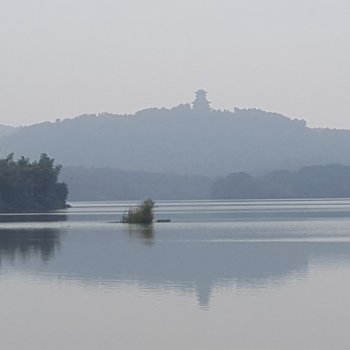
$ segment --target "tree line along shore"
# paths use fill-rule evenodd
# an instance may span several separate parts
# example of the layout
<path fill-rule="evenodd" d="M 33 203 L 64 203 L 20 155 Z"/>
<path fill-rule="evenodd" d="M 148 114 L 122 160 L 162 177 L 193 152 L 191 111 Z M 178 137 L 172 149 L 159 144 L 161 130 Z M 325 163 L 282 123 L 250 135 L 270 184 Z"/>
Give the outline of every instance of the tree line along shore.
<path fill-rule="evenodd" d="M 350 166 L 339 165 L 311 166 L 304 167 L 297 171 L 288 171 L 280 170 L 271 172 L 258 176 L 254 176 L 244 172 L 235 172 L 223 177 L 214 178 L 192 175 L 182 175 L 125 171 L 113 168 L 63 167 L 55 164 L 54 159 L 43 153 L 38 161 L 32 161 L 27 158 L 21 157 L 16 160 L 12 154 L 0 159 L 0 212 L 46 211 L 67 208 L 67 198 L 71 201 L 86 200 L 141 200 L 145 198 L 156 200 L 224 199 L 256 199 L 311 198 L 350 198 Z"/>

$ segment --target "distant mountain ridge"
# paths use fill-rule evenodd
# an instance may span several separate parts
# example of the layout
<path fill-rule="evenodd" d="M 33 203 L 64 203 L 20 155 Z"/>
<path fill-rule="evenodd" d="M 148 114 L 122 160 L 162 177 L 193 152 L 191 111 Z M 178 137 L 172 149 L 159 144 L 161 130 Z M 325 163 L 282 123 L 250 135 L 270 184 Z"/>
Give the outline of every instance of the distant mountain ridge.
<path fill-rule="evenodd" d="M 16 127 L 5 125 L 0 124 L 0 139 L 3 136 L 9 135 L 19 130 L 19 127 Z"/>
<path fill-rule="evenodd" d="M 95 115 L 83 115 L 73 119 L 38 124 L 23 128 L 12 134 L 0 137 L 0 147 L 2 154 L 13 152 L 18 156 L 22 155 L 34 158 L 44 152 L 55 158 L 56 162 L 65 166 L 110 167 L 133 171 L 181 174 L 197 174 L 207 176 L 225 176 L 229 173 L 243 171 L 253 174 L 261 174 L 277 169 L 295 170 L 308 165 L 338 163 L 350 166 L 350 130 L 310 129 L 303 120 L 290 119 L 280 114 L 267 112 L 256 109 L 236 109 L 232 112 L 216 110 L 210 110 L 209 105 L 202 105 L 200 109 L 197 104 L 195 109 L 189 104 L 183 104 L 171 109 L 159 108 L 150 108 L 131 115 L 115 115 L 106 113 Z"/>
<path fill-rule="evenodd" d="M 274 171 L 261 176 L 254 177 L 244 172 L 234 173 L 217 180 L 213 183 L 211 197 L 215 199 L 268 199 L 307 198 L 350 198 L 350 167 L 337 164 L 331 164 L 324 166 L 312 166 L 304 167 L 295 172 L 282 170 Z"/>
<path fill-rule="evenodd" d="M 297 171 L 290 171 L 280 170 L 267 173 L 261 176 L 252 176 L 245 172 L 233 173 L 225 177 L 214 179 L 202 176 L 190 176 L 140 172 L 133 172 L 110 168 L 64 167 L 61 173 L 60 180 L 69 184 L 69 201 L 100 200 L 141 200 L 150 197 L 155 200 L 184 200 L 207 199 L 273 199 L 302 198 L 350 198 L 350 166 L 334 165 L 304 167 Z"/>
<path fill-rule="evenodd" d="M 141 200 L 147 198 L 151 198 L 155 200 L 170 199 L 174 200 L 195 199 L 210 199 L 213 180 L 203 176 L 191 176 L 167 174 L 126 171 L 113 168 L 64 167 L 61 172 L 60 180 L 68 184 L 69 192 L 69 200 L 74 201 L 105 200 Z"/>
<path fill-rule="evenodd" d="M 68 184 L 70 201 L 87 200 L 141 200 L 150 197 L 155 200 L 183 200 L 206 199 L 273 199 L 296 198 L 350 198 L 350 167 L 337 164 L 320 166 L 308 166 L 295 171 L 278 170 L 267 173 L 261 176 L 253 176 L 243 172 L 233 173 L 225 177 L 213 179 L 205 176 L 164 174 L 129 171 L 124 171 L 119 169 L 107 168 L 64 167 L 61 173 L 60 180 Z"/>

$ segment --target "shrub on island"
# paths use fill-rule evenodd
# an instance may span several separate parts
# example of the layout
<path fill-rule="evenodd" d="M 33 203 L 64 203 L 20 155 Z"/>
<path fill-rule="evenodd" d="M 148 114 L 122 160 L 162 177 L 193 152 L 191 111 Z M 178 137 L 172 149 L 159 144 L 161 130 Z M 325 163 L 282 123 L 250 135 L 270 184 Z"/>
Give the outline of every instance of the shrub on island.
<path fill-rule="evenodd" d="M 151 224 L 153 220 L 153 209 L 155 204 L 152 199 L 148 199 L 143 201 L 143 203 L 138 206 L 134 208 L 129 208 L 129 210 L 128 211 L 124 213 L 122 220 L 123 223 L 136 224 Z"/>

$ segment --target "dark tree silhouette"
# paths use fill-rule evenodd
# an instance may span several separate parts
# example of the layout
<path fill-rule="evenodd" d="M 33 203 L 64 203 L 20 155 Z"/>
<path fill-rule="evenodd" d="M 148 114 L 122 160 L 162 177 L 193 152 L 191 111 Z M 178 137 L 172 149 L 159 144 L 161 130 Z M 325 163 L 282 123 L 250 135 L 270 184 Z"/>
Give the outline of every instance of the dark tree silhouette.
<path fill-rule="evenodd" d="M 30 162 L 28 158 L 22 157 L 16 161 L 12 153 L 5 158 L 0 160 L 0 212 L 21 211 L 35 211 L 60 209 L 66 207 L 66 201 L 68 193 L 68 189 L 66 183 L 58 183 L 58 178 L 61 168 L 59 165 L 54 165 L 54 160 L 48 157 L 47 154 L 42 154 L 39 161 Z"/>

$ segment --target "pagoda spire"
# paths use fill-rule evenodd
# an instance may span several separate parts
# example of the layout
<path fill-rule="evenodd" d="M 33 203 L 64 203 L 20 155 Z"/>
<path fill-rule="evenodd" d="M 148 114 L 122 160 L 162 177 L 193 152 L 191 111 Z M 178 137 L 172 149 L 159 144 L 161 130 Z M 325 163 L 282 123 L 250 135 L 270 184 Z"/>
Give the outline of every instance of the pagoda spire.
<path fill-rule="evenodd" d="M 193 110 L 197 112 L 199 112 L 206 113 L 211 111 L 210 104 L 210 103 L 207 99 L 207 92 L 204 90 L 199 90 L 195 92 L 195 99 L 192 105 Z"/>

